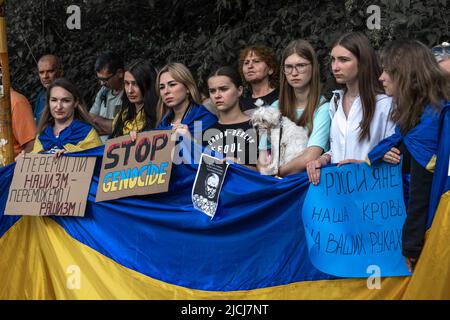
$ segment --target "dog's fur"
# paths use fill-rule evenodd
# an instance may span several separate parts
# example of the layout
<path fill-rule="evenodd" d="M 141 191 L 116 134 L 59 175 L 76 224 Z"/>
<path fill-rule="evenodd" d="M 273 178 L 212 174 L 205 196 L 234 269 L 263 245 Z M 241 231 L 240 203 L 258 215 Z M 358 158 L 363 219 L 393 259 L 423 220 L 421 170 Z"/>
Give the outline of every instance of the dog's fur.
<path fill-rule="evenodd" d="M 266 131 L 268 139 L 271 143 L 271 159 L 269 165 L 265 168 L 261 169 L 261 174 L 274 175 L 278 173 L 279 166 L 282 166 L 303 153 L 306 148 L 308 137 L 307 130 L 302 127 L 298 126 L 288 118 L 281 115 L 278 109 L 271 107 L 259 107 L 253 114 L 251 119 L 253 127 L 259 130 L 261 138 L 261 132 Z M 280 127 L 282 127 L 281 134 L 281 142 L 280 139 Z"/>

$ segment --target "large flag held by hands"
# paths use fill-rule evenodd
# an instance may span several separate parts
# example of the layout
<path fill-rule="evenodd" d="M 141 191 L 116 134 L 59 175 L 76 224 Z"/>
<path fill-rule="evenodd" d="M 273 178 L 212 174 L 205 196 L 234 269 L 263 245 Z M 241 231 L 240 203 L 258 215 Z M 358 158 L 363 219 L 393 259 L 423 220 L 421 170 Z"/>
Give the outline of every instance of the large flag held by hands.
<path fill-rule="evenodd" d="M 191 197 L 197 166 L 189 164 L 174 165 L 168 193 L 137 196 L 102 202 L 95 202 L 102 148 L 96 148 L 75 155 L 97 156 L 97 164 L 90 188 L 84 218 L 62 217 L 34 217 L 0 216 L 0 283 L 2 287 L 0 298 L 7 299 L 277 299 L 319 299 L 414 298 L 423 296 L 427 286 L 442 287 L 444 274 L 429 269 L 450 266 L 450 254 L 442 262 L 443 266 L 431 266 L 426 260 L 441 250 L 448 250 L 441 244 L 450 239 L 450 229 L 440 230 L 439 238 L 434 238 L 433 230 L 447 223 L 450 205 L 447 197 L 441 205 L 413 277 L 385 277 L 381 273 L 381 287 L 374 290 L 370 285 L 371 271 L 364 275 L 341 275 L 312 263 L 304 223 L 301 212 L 310 185 L 305 174 L 292 175 L 282 180 L 265 176 L 238 165 L 230 165 L 222 188 L 219 206 L 213 219 L 193 208 Z M 0 212 L 4 211 L 14 164 L 0 169 Z M 444 289 L 437 294 L 429 297 L 450 298 L 450 293 Z"/>

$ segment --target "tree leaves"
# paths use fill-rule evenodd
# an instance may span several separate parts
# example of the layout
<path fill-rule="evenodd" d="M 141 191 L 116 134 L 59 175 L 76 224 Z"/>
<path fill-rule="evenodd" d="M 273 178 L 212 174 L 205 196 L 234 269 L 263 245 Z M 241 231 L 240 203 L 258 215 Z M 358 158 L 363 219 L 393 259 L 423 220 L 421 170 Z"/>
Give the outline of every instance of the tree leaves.
<path fill-rule="evenodd" d="M 170 61 L 178 61 L 186 64 L 202 85 L 214 66 L 228 64 L 237 66 L 239 50 L 248 45 L 260 43 L 273 47 L 280 58 L 283 49 L 292 39 L 303 38 L 309 40 L 318 53 L 325 88 L 324 92 L 328 94 L 335 85 L 330 71 L 329 56 L 331 42 L 341 33 L 358 30 L 366 33 L 376 48 L 380 47 L 388 40 L 407 37 L 419 39 L 430 46 L 450 39 L 448 27 L 450 15 L 446 0 L 408 0 L 357 0 L 335 1 L 331 0 L 309 1 L 287 0 L 283 1 L 261 0 L 137 0 L 133 1 L 115 0 L 20 0 L 7 2 L 7 21 L 11 79 L 14 86 L 32 100 L 40 88 L 35 59 L 46 53 L 54 53 L 61 57 L 67 75 L 73 78 L 84 94 L 89 106 L 99 86 L 95 78 L 93 67 L 96 56 L 101 52 L 108 49 L 115 50 L 128 61 L 139 57 L 148 59 L 159 67 Z M 71 31 L 66 28 L 66 10 L 69 5 L 78 5 L 81 9 L 81 30 Z M 369 31 L 366 25 L 367 17 L 366 8 L 373 4 L 381 7 L 381 29 Z"/>

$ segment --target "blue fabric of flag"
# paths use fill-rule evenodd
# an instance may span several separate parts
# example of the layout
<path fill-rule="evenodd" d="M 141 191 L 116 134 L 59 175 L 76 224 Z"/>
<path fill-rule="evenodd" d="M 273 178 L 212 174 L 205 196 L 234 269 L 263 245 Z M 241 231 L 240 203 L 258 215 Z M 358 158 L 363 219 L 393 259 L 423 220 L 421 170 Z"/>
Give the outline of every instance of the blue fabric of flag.
<path fill-rule="evenodd" d="M 190 109 L 182 120 L 182 124 L 188 125 L 190 133 L 193 135 L 194 133 L 194 123 L 201 121 L 202 126 L 200 130 L 205 130 L 209 128 L 218 121 L 217 117 L 206 109 L 203 105 L 196 104 L 192 104 Z M 165 115 L 156 129 L 165 130 L 172 129 L 172 125 L 168 119 L 168 115 Z"/>
<path fill-rule="evenodd" d="M 64 149 L 64 145 L 69 144 L 75 145 L 81 141 L 84 140 L 91 130 L 92 126 L 84 122 L 74 119 L 70 125 L 60 132 L 58 137 L 55 136 L 53 132 L 53 126 L 47 126 L 39 136 L 38 134 L 38 138 L 42 145 L 45 150 L 49 150 L 56 146 L 60 149 Z"/>
<path fill-rule="evenodd" d="M 394 134 L 381 141 L 368 155 L 370 163 L 374 163 L 381 160 L 385 153 L 393 147 L 398 146 L 403 141 L 414 159 L 425 168 L 431 164 L 434 157 L 437 163 L 442 160 L 446 147 L 441 144 L 445 144 L 445 138 L 439 136 L 440 116 L 450 106 L 450 102 L 446 102 L 441 105 L 442 109 L 438 111 L 430 106 L 426 106 L 424 112 L 418 125 L 412 129 L 404 136 L 401 134 L 399 126 L 396 127 Z M 433 219 L 437 204 L 441 193 L 438 196 L 438 187 L 434 186 L 432 192 L 428 214 L 428 221 L 427 228 L 429 228 Z M 436 177 L 436 167 L 432 167 L 435 171 L 433 185 L 437 184 L 440 178 Z M 439 167 L 439 174 L 442 174 L 443 167 Z M 439 156 L 438 149 L 441 150 Z M 440 142 L 441 146 L 437 146 Z M 443 166 L 444 164 L 439 165 Z"/>
<path fill-rule="evenodd" d="M 195 164 L 174 165 L 168 193 L 132 197 L 96 203 L 95 196 L 97 188 L 102 148 L 77 153 L 77 156 L 99 156 L 91 184 L 84 218 L 53 217 L 56 221 L 74 238 L 124 266 L 159 280 L 189 288 L 214 291 L 247 290 L 309 280 L 336 279 L 313 267 L 309 259 L 301 216 L 301 207 L 309 184 L 306 174 L 293 175 L 282 180 L 264 176 L 247 168 L 237 165 L 230 165 L 222 191 L 219 209 L 213 219 L 194 209 L 191 200 L 191 191 L 197 168 Z M 13 166 L 9 166 L 0 173 L 5 176 L 1 186 L 7 191 L 11 180 Z"/>
<path fill-rule="evenodd" d="M 426 168 L 430 161 L 437 152 L 438 142 L 439 112 L 427 105 L 418 125 L 409 131 L 406 135 L 402 135 L 400 131 L 400 127 L 397 125 L 395 129 L 395 133 L 381 141 L 375 148 L 369 152 L 368 157 L 371 163 L 381 160 L 385 153 L 389 151 L 393 147 L 398 146 L 403 141 L 414 159 L 422 166 Z"/>
<path fill-rule="evenodd" d="M 441 112 L 439 123 L 439 144 L 437 152 L 437 158 L 435 170 L 433 178 L 431 194 L 430 195 L 430 213 L 428 217 L 427 227 L 431 226 L 434 217 L 434 213 L 436 210 L 442 195 L 450 189 L 450 170 L 449 166 L 450 154 L 450 103 L 448 103 Z"/>

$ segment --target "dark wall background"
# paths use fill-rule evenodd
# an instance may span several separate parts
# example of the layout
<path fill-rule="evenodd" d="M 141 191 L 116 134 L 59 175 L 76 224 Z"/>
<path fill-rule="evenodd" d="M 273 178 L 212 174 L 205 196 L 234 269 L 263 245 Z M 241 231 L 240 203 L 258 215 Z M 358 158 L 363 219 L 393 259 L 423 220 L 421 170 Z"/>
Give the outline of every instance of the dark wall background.
<path fill-rule="evenodd" d="M 89 106 L 99 86 L 92 68 L 97 54 L 107 49 L 115 50 L 128 61 L 140 57 L 149 59 L 158 67 L 170 61 L 185 62 L 202 85 L 213 66 L 231 64 L 237 65 L 238 51 L 249 44 L 261 43 L 273 47 L 279 56 L 289 41 L 298 38 L 308 39 L 317 50 L 322 66 L 322 74 L 325 94 L 333 88 L 328 54 L 332 40 L 345 31 L 361 31 L 367 34 L 377 50 L 388 40 L 407 37 L 418 39 L 430 46 L 450 40 L 449 26 L 450 12 L 446 0 L 398 0 L 360 1 L 356 0 L 336 1 L 326 0 L 310 1 L 238 0 L 195 0 L 189 1 L 167 0 L 140 0 L 136 1 L 114 0 L 9 0 L 7 6 L 8 42 L 12 85 L 33 101 L 40 86 L 37 73 L 36 61 L 43 53 L 54 53 L 61 58 L 67 76 L 76 82 L 82 90 Z M 78 5 L 81 9 L 81 30 L 69 30 L 65 24 L 70 15 L 65 12 L 70 5 Z M 372 31 L 367 29 L 366 22 L 370 15 L 366 10 L 371 5 L 379 5 L 381 9 L 381 29 Z"/>

